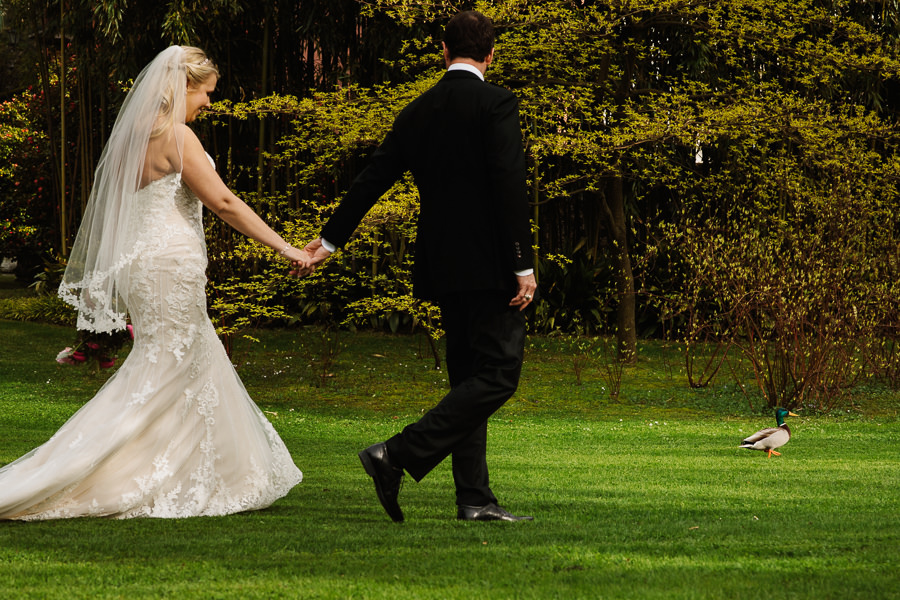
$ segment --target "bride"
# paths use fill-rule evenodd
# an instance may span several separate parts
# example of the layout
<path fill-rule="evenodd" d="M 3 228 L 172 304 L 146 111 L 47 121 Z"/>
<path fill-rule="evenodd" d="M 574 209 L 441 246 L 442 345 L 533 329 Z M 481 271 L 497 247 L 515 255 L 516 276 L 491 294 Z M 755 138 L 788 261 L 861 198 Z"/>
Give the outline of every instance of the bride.
<path fill-rule="evenodd" d="M 127 312 L 135 329 L 134 347 L 116 374 L 43 445 L 0 469 L 0 519 L 37 520 L 88 516 L 177 518 L 228 514 L 264 508 L 288 493 L 302 478 L 281 438 L 248 395 L 216 335 L 205 309 L 206 257 L 201 203 L 237 230 L 266 245 L 288 260 L 306 264 L 306 254 L 286 243 L 222 183 L 196 135 L 187 126 L 207 105 L 218 80 L 218 69 L 199 48 L 173 46 L 160 53 L 138 76 L 122 107 L 95 174 L 95 182 L 59 292 L 61 297 L 78 309 L 78 329 L 106 332 L 125 328 Z"/>

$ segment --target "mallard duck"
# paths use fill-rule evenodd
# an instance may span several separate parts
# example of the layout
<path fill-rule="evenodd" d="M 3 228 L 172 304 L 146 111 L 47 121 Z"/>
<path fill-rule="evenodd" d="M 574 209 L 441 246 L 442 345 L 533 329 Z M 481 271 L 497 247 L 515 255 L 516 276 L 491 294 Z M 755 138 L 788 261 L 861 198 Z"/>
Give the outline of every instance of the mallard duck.
<path fill-rule="evenodd" d="M 799 416 L 781 407 L 775 409 L 775 415 L 777 427 L 764 428 L 743 440 L 739 448 L 753 449 L 767 452 L 767 458 L 771 458 L 772 453 L 780 457 L 780 453 L 774 450 L 784 445 L 790 440 L 791 434 L 789 427 L 784 422 L 785 416 Z"/>

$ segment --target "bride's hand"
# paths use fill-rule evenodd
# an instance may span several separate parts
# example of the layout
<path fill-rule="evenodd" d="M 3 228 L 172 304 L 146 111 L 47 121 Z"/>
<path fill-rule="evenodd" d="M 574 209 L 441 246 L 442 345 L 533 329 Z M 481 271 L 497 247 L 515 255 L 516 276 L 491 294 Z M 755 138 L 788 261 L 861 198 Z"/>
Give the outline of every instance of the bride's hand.
<path fill-rule="evenodd" d="M 290 272 L 293 276 L 301 277 L 311 273 L 332 254 L 322 244 L 321 238 L 317 238 L 305 246 L 303 250 L 305 254 L 305 261 L 298 261 L 294 265 L 295 269 Z"/>
<path fill-rule="evenodd" d="M 285 253 L 285 257 L 291 260 L 291 269 L 288 273 L 295 277 L 302 277 L 310 274 L 314 271 L 316 266 L 313 262 L 312 258 L 307 251 L 292 248 L 289 252 Z"/>
<path fill-rule="evenodd" d="M 293 269 L 298 270 L 306 270 L 310 265 L 310 258 L 307 252 L 297 248 L 291 247 L 280 253 L 280 255 L 290 261 Z M 290 274 L 294 275 L 294 270 L 292 270 Z"/>

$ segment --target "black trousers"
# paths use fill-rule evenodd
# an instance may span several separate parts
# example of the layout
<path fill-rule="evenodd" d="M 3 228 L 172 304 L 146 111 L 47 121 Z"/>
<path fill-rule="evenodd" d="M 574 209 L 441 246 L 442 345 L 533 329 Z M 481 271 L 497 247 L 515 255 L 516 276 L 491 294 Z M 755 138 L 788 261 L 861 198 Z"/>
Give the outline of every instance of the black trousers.
<path fill-rule="evenodd" d="M 525 318 L 521 311 L 507 306 L 512 294 L 495 292 L 475 292 L 448 297 L 439 302 L 446 336 L 447 355 L 446 360 L 451 389 L 435 407 L 386 442 L 390 460 L 404 469 L 418 482 L 448 456 L 452 454 L 452 464 L 458 504 L 478 506 L 498 501 L 490 489 L 486 455 L 487 419 L 515 393 L 520 376 L 524 352 Z"/>

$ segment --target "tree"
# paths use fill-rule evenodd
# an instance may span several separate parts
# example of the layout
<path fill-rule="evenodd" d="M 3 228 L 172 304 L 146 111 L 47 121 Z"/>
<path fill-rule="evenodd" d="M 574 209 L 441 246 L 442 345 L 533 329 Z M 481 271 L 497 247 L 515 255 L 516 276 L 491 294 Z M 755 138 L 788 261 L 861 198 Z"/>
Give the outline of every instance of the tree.
<path fill-rule="evenodd" d="M 875 317 L 875 306 L 861 301 L 865 296 L 897 304 L 896 288 L 886 284 L 896 265 L 896 109 L 886 92 L 898 83 L 897 9 L 892 5 L 742 0 L 715 3 L 684 1 L 608 3 L 546 0 L 475 4 L 494 19 L 501 33 L 491 78 L 516 90 L 522 100 L 532 171 L 539 244 L 546 250 L 570 255 L 583 247 L 595 261 L 604 246 L 611 263 L 617 301 L 616 329 L 621 358 L 633 359 L 636 330 L 633 255 L 637 244 L 645 290 L 683 303 L 697 295 L 714 272 L 713 291 L 699 304 L 691 304 L 696 327 L 728 314 L 718 334 L 730 333 L 754 364 L 769 401 L 799 401 L 816 386 L 828 397 L 862 371 L 850 368 L 840 381 L 833 376 L 840 368 L 854 366 L 847 337 L 894 330 L 897 324 Z M 460 6 L 384 0 L 375 4 L 408 21 L 444 19 Z M 786 360 L 790 346 L 782 344 L 803 327 L 794 349 L 802 364 L 779 366 L 786 375 L 776 382 L 770 352 L 774 343 Z M 739 271 L 753 277 L 738 284 L 734 277 Z M 735 287 L 735 297 L 722 295 L 728 284 Z M 775 333 L 772 319 L 788 327 Z M 814 357 L 811 347 L 827 349 Z M 717 263 L 714 270 L 700 258 Z M 854 325 L 835 329 L 836 322 Z"/>
<path fill-rule="evenodd" d="M 223 104 L 201 132 L 229 183 L 266 218 L 299 240 L 308 239 L 347 188 L 401 106 L 441 73 L 440 34 L 447 19 L 461 8 L 475 7 L 495 19 L 498 52 L 487 79 L 515 90 L 521 101 L 543 301 L 535 317 L 536 330 L 616 331 L 619 358 L 634 361 L 639 333 L 668 331 L 695 347 L 705 339 L 720 345 L 719 361 L 740 351 L 754 365 L 769 402 L 817 402 L 870 372 L 899 373 L 898 318 L 898 303 L 897 100 L 900 96 L 897 4 L 820 0 L 624 1 L 564 0 L 425 3 L 397 0 L 249 4 L 222 0 L 190 11 L 180 3 L 141 10 L 120 0 L 100 3 L 88 19 L 82 2 L 65 5 L 83 12 L 65 30 L 85 33 L 67 60 L 78 74 L 67 86 L 73 106 L 98 105 L 97 98 L 122 94 L 120 85 L 103 92 L 103 69 L 120 74 L 118 58 L 98 41 L 150 10 L 166 16 L 134 25 L 124 54 L 137 58 L 145 39 L 195 37 L 221 57 L 223 95 L 238 101 Z M 310 289 L 311 298 L 284 302 L 284 314 L 361 322 L 377 313 L 392 323 L 429 314 L 407 301 L 405 265 L 415 239 L 407 224 L 417 208 L 414 190 L 404 183 L 396 188 L 341 261 L 306 284 L 287 280 L 261 251 L 217 224 L 209 224 L 211 279 L 224 295 L 239 294 L 248 272 L 262 276 L 269 288 L 251 290 L 263 304 Z M 95 88 L 80 83 L 89 65 L 101 65 Z M 60 4 L 12 0 L 51 15 Z M 95 122 L 80 139 L 97 139 L 105 126 Z M 89 123 L 80 110 L 67 123 Z M 92 52 L 107 58 L 77 63 Z M 96 35 L 85 24 L 99 22 Z"/>
<path fill-rule="evenodd" d="M 305 96 L 314 88 L 332 88 L 364 63 L 363 81 L 371 84 L 390 77 L 390 69 L 375 58 L 401 43 L 400 29 L 387 20 L 361 16 L 359 3 L 348 0 L 256 3 L 243 0 L 212 0 L 201 5 L 182 3 L 138 3 L 125 0 L 4 0 L 4 22 L 15 27 L 17 79 L 39 91 L 33 95 L 43 102 L 43 124 L 37 123 L 49 159 L 45 164 L 49 204 L 46 208 L 56 215 L 54 250 L 64 256 L 74 234 L 91 187 L 94 168 L 131 79 L 161 50 L 172 43 L 202 46 L 220 66 L 223 74 L 218 87 L 225 97 L 251 99 L 265 96 L 275 90 Z M 276 129 L 267 130 L 258 122 L 244 122 L 240 129 L 231 124 L 222 140 L 210 133 L 209 145 L 215 154 L 232 158 L 233 175 L 250 178 L 257 195 L 280 184 L 264 158 L 279 136 Z"/>
<path fill-rule="evenodd" d="M 578 235 L 562 239 L 562 247 L 542 246 L 565 253 L 585 244 L 596 248 L 604 228 L 618 303 L 616 324 L 622 358 L 633 356 L 636 329 L 631 254 L 636 232 L 646 225 L 690 215 L 673 230 L 678 234 L 722 225 L 709 217 L 720 214 L 738 230 L 763 226 L 761 222 L 790 211 L 790 194 L 783 188 L 771 204 L 755 194 L 773 189 L 771 168 L 778 166 L 784 185 L 795 184 L 804 196 L 818 190 L 817 206 L 827 214 L 844 215 L 848 195 L 875 199 L 883 206 L 894 206 L 895 178 L 891 165 L 895 123 L 883 121 L 877 113 L 885 108 L 887 82 L 898 80 L 896 8 L 861 9 L 856 4 L 741 0 L 713 3 L 675 0 L 664 2 L 507 2 L 482 5 L 504 30 L 497 62 L 498 77 L 522 96 L 541 203 L 575 204 Z M 896 210 L 870 210 L 867 206 L 862 224 L 831 233 L 839 246 L 855 233 L 871 237 L 876 222 L 897 223 Z M 779 148 L 781 161 L 747 173 L 762 148 Z M 844 189 L 852 167 L 868 174 L 869 188 Z M 806 123 L 820 132 L 797 141 L 798 114 L 817 115 Z M 893 247 L 867 244 L 867 253 L 853 258 L 870 260 Z M 746 212 L 731 210 L 732 201 L 747 197 Z M 809 262 L 806 267 L 818 266 L 821 277 L 836 266 Z M 790 234 L 811 242 L 810 232 L 795 228 Z M 758 149 L 738 156 L 736 142 Z M 829 191 L 816 179 L 823 177 L 835 184 Z M 835 166 L 837 151 L 846 157 L 841 169 Z M 735 247 L 755 251 L 732 238 Z M 719 187 L 725 180 L 735 183 L 726 190 Z M 644 272 L 645 280 L 658 274 Z"/>

